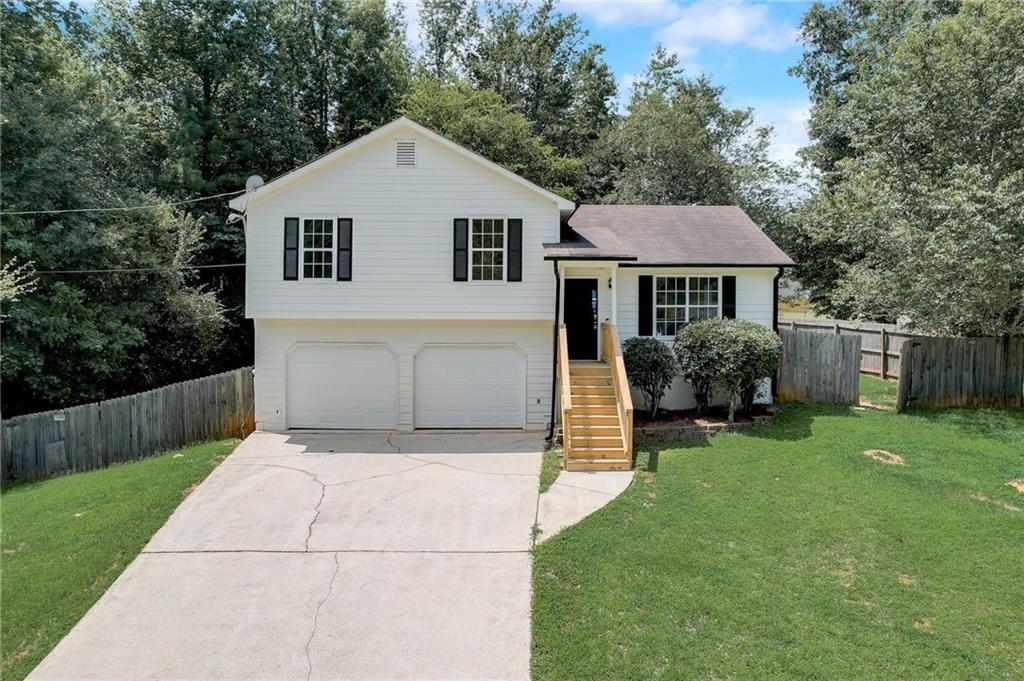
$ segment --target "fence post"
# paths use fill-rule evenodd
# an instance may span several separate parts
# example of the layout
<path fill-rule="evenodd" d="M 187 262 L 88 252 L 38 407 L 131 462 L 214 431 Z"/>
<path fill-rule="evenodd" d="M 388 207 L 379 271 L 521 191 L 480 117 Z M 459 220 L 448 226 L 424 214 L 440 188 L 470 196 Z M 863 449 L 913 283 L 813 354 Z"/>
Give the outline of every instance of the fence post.
<path fill-rule="evenodd" d="M 883 326 L 881 329 L 881 377 L 884 381 L 887 377 L 887 356 L 888 350 L 887 345 L 888 341 L 886 328 Z"/>

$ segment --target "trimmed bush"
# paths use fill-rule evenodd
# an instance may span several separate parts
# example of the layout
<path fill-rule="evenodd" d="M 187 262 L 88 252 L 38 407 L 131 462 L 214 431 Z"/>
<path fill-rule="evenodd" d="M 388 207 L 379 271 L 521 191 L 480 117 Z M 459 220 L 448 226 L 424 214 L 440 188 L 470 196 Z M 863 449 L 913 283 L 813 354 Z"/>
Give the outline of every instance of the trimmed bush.
<path fill-rule="evenodd" d="M 674 349 L 680 375 L 693 386 L 700 414 L 708 405 L 715 386 L 723 388 L 729 394 L 729 421 L 733 423 L 736 410 L 741 404 L 750 407 L 759 382 L 773 375 L 778 367 L 782 351 L 782 342 L 775 332 L 759 324 L 744 320 L 711 319 L 687 325 L 677 334 Z"/>
<path fill-rule="evenodd" d="M 676 375 L 676 363 L 672 353 L 665 344 L 652 337 L 635 337 L 623 342 L 623 359 L 630 384 L 636 387 L 644 396 L 651 418 L 655 417 L 661 400 Z"/>
<path fill-rule="evenodd" d="M 725 320 L 713 319 L 689 324 L 678 331 L 673 347 L 678 369 L 679 375 L 691 385 L 695 397 L 698 415 L 702 415 L 710 404 L 715 385 L 722 381 L 723 377 L 721 372 L 726 363 L 733 344 L 733 336 Z"/>

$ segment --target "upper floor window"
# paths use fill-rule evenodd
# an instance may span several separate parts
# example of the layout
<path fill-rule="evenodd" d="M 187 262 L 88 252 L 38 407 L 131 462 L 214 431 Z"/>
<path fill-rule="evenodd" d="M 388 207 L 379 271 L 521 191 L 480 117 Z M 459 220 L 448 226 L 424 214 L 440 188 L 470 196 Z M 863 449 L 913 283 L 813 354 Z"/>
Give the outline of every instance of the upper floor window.
<path fill-rule="evenodd" d="M 712 277 L 690 276 L 691 277 L 657 276 L 656 280 L 655 295 L 655 332 L 657 336 L 672 337 L 689 322 L 712 318 L 720 316 L 720 278 L 716 276 Z"/>
<path fill-rule="evenodd" d="M 333 279 L 334 275 L 335 221 L 330 218 L 303 219 L 302 238 L 302 278 L 308 280 Z"/>
<path fill-rule="evenodd" d="M 471 222 L 471 281 L 505 281 L 505 220 L 501 218 L 473 218 Z"/>

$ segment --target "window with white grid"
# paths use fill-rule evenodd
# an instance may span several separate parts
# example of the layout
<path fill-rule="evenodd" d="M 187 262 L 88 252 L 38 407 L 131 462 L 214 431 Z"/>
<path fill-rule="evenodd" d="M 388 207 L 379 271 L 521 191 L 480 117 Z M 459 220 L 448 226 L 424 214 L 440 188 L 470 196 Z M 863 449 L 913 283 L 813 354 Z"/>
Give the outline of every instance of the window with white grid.
<path fill-rule="evenodd" d="M 335 221 L 330 218 L 303 219 L 302 248 L 302 265 L 303 279 L 311 280 L 324 279 L 333 279 L 334 273 L 334 237 Z"/>
<path fill-rule="evenodd" d="M 474 218 L 471 222 L 471 281 L 504 281 L 505 229 L 505 220 L 501 218 Z"/>
<path fill-rule="evenodd" d="M 655 334 L 661 337 L 672 337 L 689 322 L 712 318 L 720 316 L 720 277 L 691 277 L 657 276 L 656 280 L 655 293 Z"/>

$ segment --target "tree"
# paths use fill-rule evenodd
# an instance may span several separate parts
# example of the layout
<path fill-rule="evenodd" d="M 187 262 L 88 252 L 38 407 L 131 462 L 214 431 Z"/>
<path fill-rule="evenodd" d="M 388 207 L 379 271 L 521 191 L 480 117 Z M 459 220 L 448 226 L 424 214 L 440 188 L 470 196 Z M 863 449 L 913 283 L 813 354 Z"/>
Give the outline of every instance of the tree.
<path fill-rule="evenodd" d="M 476 31 L 470 41 L 470 49 L 461 50 L 464 71 L 472 84 L 479 89 L 493 90 L 530 121 L 533 131 L 564 155 L 583 156 L 614 118 L 615 79 L 603 58 L 604 48 L 590 42 L 576 15 L 559 13 L 553 0 L 543 0 L 536 4 L 525 1 L 508 3 L 491 0 L 484 5 L 484 16 L 476 22 L 487 28 Z"/>
<path fill-rule="evenodd" d="M 676 363 L 669 348 L 659 340 L 649 337 L 635 337 L 627 340 L 623 345 L 623 357 L 629 383 L 637 388 L 644 396 L 651 418 L 655 418 L 661 400 L 673 381 L 677 371 Z"/>
<path fill-rule="evenodd" d="M 199 288 L 188 272 L 203 234 L 202 224 L 166 207 L 147 212 L 75 213 L 4 216 L 2 226 L 4 257 L 8 262 L 33 263 L 35 283 L 5 305 L 3 325 L 3 409 L 6 415 L 71 404 L 138 390 L 208 365 L 222 337 L 223 313 L 212 292 Z M 4 5 L 2 9 L 2 46 L 4 113 L 1 200 L 5 211 L 62 210 L 100 206 L 160 203 L 158 198 L 132 188 L 131 133 L 118 108 L 108 98 L 100 75 L 91 69 L 88 48 L 92 30 L 79 11 L 54 4 Z M 106 269 L 155 268 L 146 272 L 55 274 L 50 271 Z M 5 265 L 7 273 L 18 271 L 17 266 Z"/>
<path fill-rule="evenodd" d="M 1024 199 L 1024 142 L 1018 132 L 1024 128 L 1024 86 L 1016 75 L 1024 66 L 1024 7 L 1014 2 L 966 2 L 957 14 L 936 19 L 926 14 L 915 15 L 901 35 L 891 41 L 885 54 L 846 88 L 844 110 L 852 154 L 835 164 L 834 179 L 813 194 L 793 217 L 792 252 L 802 264 L 797 275 L 812 289 L 817 307 L 831 314 L 889 320 L 905 316 L 920 331 L 959 335 L 1003 335 L 1024 333 L 1024 230 L 1020 212 Z"/>
<path fill-rule="evenodd" d="M 610 134 L 610 141 L 604 152 L 612 156 L 607 165 L 613 168 L 613 188 L 604 200 L 610 203 L 645 204 L 682 204 L 741 205 L 748 209 L 755 220 L 765 224 L 773 214 L 774 208 L 783 204 L 784 190 L 792 179 L 791 171 L 768 159 L 771 128 L 755 128 L 751 109 L 730 109 L 723 104 L 723 88 L 712 85 L 704 75 L 694 80 L 685 77 L 676 57 L 660 47 L 655 50 L 644 76 L 636 83 L 626 117 Z"/>
<path fill-rule="evenodd" d="M 412 119 L 549 190 L 568 197 L 574 196 L 573 186 L 582 169 L 578 160 L 561 156 L 532 131 L 530 121 L 508 104 L 495 92 L 475 89 L 463 80 L 450 85 L 430 77 L 421 77 L 415 81 L 402 108 L 403 113 Z"/>
<path fill-rule="evenodd" d="M 429 75 L 448 84 L 464 75 L 464 69 L 475 49 L 480 33 L 480 24 L 477 3 L 473 0 L 423 0 L 419 11 L 420 36 L 422 47 L 421 63 Z"/>
<path fill-rule="evenodd" d="M 827 183 L 838 161 L 857 153 L 851 145 L 851 133 L 845 113 L 848 101 L 848 87 L 858 82 L 876 63 L 885 59 L 895 42 L 913 22 L 930 22 L 959 11 L 961 0 L 908 0 L 897 2 L 886 0 L 845 0 L 830 4 L 816 0 L 802 17 L 800 28 L 805 48 L 801 62 L 790 69 L 790 73 L 801 77 L 807 84 L 812 105 L 809 130 L 813 143 L 801 152 L 822 174 Z"/>

